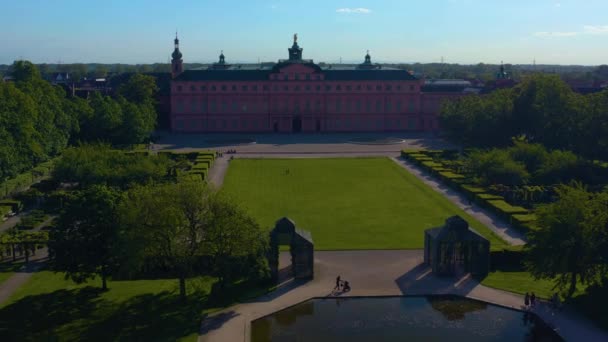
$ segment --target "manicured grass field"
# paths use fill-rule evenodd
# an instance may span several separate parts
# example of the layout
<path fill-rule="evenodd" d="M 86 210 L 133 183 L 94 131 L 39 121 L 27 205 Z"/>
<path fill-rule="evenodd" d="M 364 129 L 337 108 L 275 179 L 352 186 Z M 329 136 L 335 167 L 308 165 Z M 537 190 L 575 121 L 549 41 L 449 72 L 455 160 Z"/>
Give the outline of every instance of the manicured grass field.
<path fill-rule="evenodd" d="M 0 284 L 1 284 L 9 278 L 17 271 L 23 266 L 23 262 L 11 262 L 8 261 L 0 263 Z"/>
<path fill-rule="evenodd" d="M 131 341 L 196 341 L 201 321 L 205 314 L 233 303 L 236 297 L 229 296 L 221 298 L 209 294 L 215 279 L 210 277 L 203 277 L 187 280 L 189 298 L 185 301 L 179 299 L 176 279 L 124 281 L 108 281 L 108 292 L 101 291 L 99 278 L 80 285 L 64 279 L 63 274 L 58 274 L 48 271 L 41 271 L 36 273 L 5 302 L 0 304 L 0 341 L 16 341 L 20 340 L 35 341 L 114 341 L 118 340 Z M 235 296 L 252 295 L 253 289 L 235 290 Z"/>
<path fill-rule="evenodd" d="M 203 306 L 206 298 L 191 298 L 184 304 L 177 295 L 177 281 L 173 279 L 128 281 L 112 281 L 108 283 L 109 291 L 101 292 L 99 279 L 80 285 L 64 279 L 63 274 L 57 274 L 47 271 L 42 271 L 34 274 L 30 280 L 18 289 L 8 301 L 0 305 L 0 341 L 23 340 L 177 340 L 182 339 L 194 341 L 198 333 Z M 207 294 L 213 279 L 204 277 L 198 284 Z"/>
<path fill-rule="evenodd" d="M 270 229 L 279 218 L 286 216 L 294 220 L 299 228 L 310 230 L 317 250 L 394 249 L 423 248 L 424 229 L 442 225 L 447 217 L 459 214 L 480 233 L 490 239 L 493 248 L 501 248 L 506 244 L 487 228 L 388 158 L 362 158 L 304 159 L 236 159 L 231 161 L 222 189 L 242 203 L 264 228 Z"/>
<path fill-rule="evenodd" d="M 545 299 L 549 299 L 557 290 L 553 290 L 554 280 L 544 279 L 535 280 L 529 272 L 522 271 L 510 272 L 505 272 L 497 271 L 489 273 L 482 281 L 482 284 L 491 287 L 515 293 L 524 294 L 527 292 L 534 292 L 536 296 Z M 579 284 L 577 290 L 574 295 L 575 297 L 583 293 L 585 286 Z"/>

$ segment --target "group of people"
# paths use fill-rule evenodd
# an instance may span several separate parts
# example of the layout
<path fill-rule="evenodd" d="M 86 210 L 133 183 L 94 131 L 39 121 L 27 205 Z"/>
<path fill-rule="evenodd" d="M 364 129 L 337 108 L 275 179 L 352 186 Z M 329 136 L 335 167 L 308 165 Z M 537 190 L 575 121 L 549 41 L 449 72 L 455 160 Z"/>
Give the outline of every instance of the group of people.
<path fill-rule="evenodd" d="M 336 286 L 334 287 L 334 291 L 337 290 L 339 291 L 340 290 L 343 292 L 347 292 L 351 290 L 351 289 L 350 285 L 348 281 L 343 281 L 339 275 L 336 279 Z"/>
<path fill-rule="evenodd" d="M 537 300 L 535 293 L 533 291 L 530 295 L 527 291 L 524 298 L 525 309 L 533 308 L 536 304 L 536 300 Z"/>
<path fill-rule="evenodd" d="M 535 307 L 537 303 L 537 298 L 534 292 L 530 294 L 526 292 L 524 299 L 525 308 L 527 309 Z M 551 304 L 555 309 L 559 309 L 561 306 L 561 304 L 558 293 L 554 293 L 550 299 Z"/>

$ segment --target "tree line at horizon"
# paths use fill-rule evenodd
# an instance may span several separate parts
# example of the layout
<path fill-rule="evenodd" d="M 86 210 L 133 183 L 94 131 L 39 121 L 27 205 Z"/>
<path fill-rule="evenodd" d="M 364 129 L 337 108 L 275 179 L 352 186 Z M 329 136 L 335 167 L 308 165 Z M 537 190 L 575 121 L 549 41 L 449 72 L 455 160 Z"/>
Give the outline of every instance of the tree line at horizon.
<path fill-rule="evenodd" d="M 444 103 L 440 115 L 440 124 L 443 134 L 451 140 L 468 147 L 476 148 L 507 147 L 511 145 L 514 137 L 533 143 L 541 144 L 549 149 L 572 151 L 579 156 L 590 159 L 608 160 L 608 89 L 601 92 L 585 95 L 574 92 L 569 86 L 556 75 L 537 74 L 526 78 L 519 84 L 512 88 L 499 90 L 486 95 L 469 95 L 454 101 Z"/>
<path fill-rule="evenodd" d="M 59 154 L 69 145 L 76 145 L 83 142 L 103 142 L 126 145 L 139 143 L 147 139 L 155 127 L 157 118 L 154 95 L 157 90 L 154 79 L 149 76 L 135 74 L 119 88 L 114 96 L 105 96 L 95 92 L 87 99 L 69 96 L 63 88 L 52 85 L 43 79 L 37 67 L 32 63 L 25 61 L 17 61 L 12 67 L 13 82 L 0 82 L 0 161 L 0 183 Z"/>
<path fill-rule="evenodd" d="M 41 63 L 36 65 L 43 76 L 58 72 L 70 74 L 72 79 L 76 81 L 85 78 L 102 78 L 113 74 L 130 73 L 169 73 L 171 69 L 170 63 L 131 64 L 115 63 Z M 472 64 L 442 63 L 380 63 L 386 65 L 413 71 L 430 79 L 454 78 L 459 79 L 478 79 L 484 81 L 494 80 L 501 64 L 482 63 Z M 593 66 L 571 65 L 541 65 L 523 64 L 519 65 L 505 64 L 506 71 L 515 79 L 519 79 L 535 73 L 547 73 L 560 75 L 563 80 L 586 81 L 608 80 L 608 65 Z M 0 65 L 0 76 L 12 74 L 12 65 Z M 184 63 L 184 70 L 202 67 L 211 63 Z M 321 61 L 320 65 L 326 64 Z"/>

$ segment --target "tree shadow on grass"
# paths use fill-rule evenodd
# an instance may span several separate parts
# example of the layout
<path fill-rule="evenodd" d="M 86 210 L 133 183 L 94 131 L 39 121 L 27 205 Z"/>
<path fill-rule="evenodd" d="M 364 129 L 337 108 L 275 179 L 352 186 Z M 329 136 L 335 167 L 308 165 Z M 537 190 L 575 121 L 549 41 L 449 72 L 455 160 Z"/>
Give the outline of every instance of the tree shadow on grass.
<path fill-rule="evenodd" d="M 164 341 L 175 340 L 198 332 L 201 314 L 207 300 L 207 296 L 199 293 L 190 295 L 185 302 L 173 293 L 164 292 L 159 294 L 147 294 L 134 297 L 117 306 L 109 302 L 104 302 L 97 310 L 103 318 L 88 326 L 81 334 L 81 340 L 118 340 L 131 341 L 135 340 L 158 341 Z"/>
<path fill-rule="evenodd" d="M 79 318 L 90 316 L 95 308 L 95 299 L 101 294 L 101 289 L 89 287 L 75 290 L 60 290 L 50 293 L 25 297 L 17 302 L 8 305 L 0 310 L 0 341 L 31 340 L 53 340 L 58 326 L 66 325 Z"/>
<path fill-rule="evenodd" d="M 51 293 L 26 297 L 0 310 L 0 341 L 33 340 L 120 340 L 129 341 L 136 340 L 157 341 L 174 340 L 199 332 L 201 314 L 208 297 L 200 293 L 192 294 L 185 302 L 172 292 L 139 295 L 122 302 L 108 301 L 99 296 L 103 293 L 99 288 L 87 287 L 74 290 L 59 290 Z"/>

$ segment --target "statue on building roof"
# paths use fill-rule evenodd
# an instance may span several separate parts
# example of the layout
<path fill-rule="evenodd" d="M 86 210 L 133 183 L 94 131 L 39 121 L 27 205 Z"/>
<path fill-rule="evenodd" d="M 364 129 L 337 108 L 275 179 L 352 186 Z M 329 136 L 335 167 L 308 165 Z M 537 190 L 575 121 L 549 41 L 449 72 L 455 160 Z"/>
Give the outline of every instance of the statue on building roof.
<path fill-rule="evenodd" d="M 297 33 L 294 33 L 293 37 L 294 43 L 295 44 L 297 44 L 297 38 L 298 40 Z"/>

